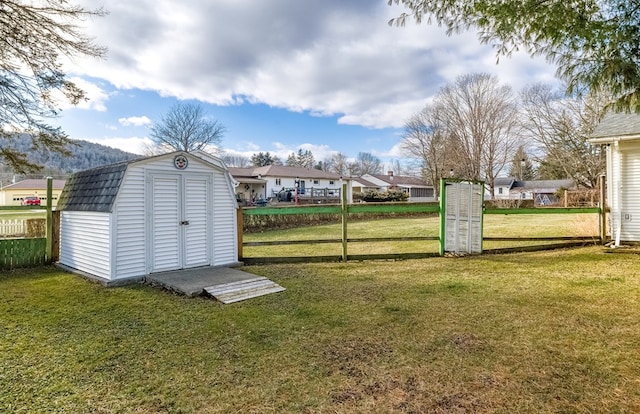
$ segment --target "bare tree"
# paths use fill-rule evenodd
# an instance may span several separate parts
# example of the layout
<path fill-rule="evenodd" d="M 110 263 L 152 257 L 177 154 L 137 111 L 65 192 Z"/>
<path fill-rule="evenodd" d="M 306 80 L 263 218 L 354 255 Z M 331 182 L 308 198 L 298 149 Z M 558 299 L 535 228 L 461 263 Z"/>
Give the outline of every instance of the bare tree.
<path fill-rule="evenodd" d="M 553 90 L 550 85 L 537 84 L 525 88 L 520 95 L 523 102 L 524 123 L 526 130 L 532 139 L 541 147 L 543 154 L 540 158 L 541 171 L 553 178 L 571 178 L 578 184 L 592 189 L 598 185 L 598 177 L 605 171 L 605 161 L 600 152 L 600 148 L 589 144 L 587 140 L 604 114 L 605 108 L 610 101 L 609 94 L 591 93 L 583 97 L 568 96 Z"/>
<path fill-rule="evenodd" d="M 222 154 L 222 159 L 227 166 L 232 167 L 238 167 L 243 168 L 248 167 L 252 165 L 250 159 L 244 156 L 240 155 L 235 155 L 227 153 Z"/>
<path fill-rule="evenodd" d="M 378 174 L 382 173 L 382 161 L 377 157 L 370 153 L 366 152 L 359 152 L 356 161 L 349 164 L 349 167 L 353 175 Z"/>
<path fill-rule="evenodd" d="M 90 17 L 104 15 L 103 10 L 89 10 L 57 0 L 34 0 L 29 2 L 18 0 L 1 0 L 0 5 L 0 137 L 12 138 L 23 132 L 31 137 L 34 150 L 46 149 L 68 155 L 67 145 L 72 142 L 61 129 L 48 124 L 46 120 L 57 116 L 59 111 L 54 92 L 58 91 L 70 102 L 75 105 L 85 98 L 84 92 L 68 79 L 62 68 L 60 61 L 61 56 L 72 57 L 82 56 L 103 57 L 107 50 L 96 45 L 81 33 L 80 29 L 75 23 Z M 27 154 L 8 146 L 0 147 L 0 157 L 18 173 L 38 171 L 39 166 L 28 161 Z"/>
<path fill-rule="evenodd" d="M 518 125 L 518 108 L 510 87 L 505 85 L 499 85 L 497 78 L 488 74 L 471 74 L 458 77 L 454 83 L 443 88 L 434 101 L 438 122 L 446 129 L 447 149 L 455 158 L 454 172 L 457 177 L 485 181 L 492 191 L 495 178 L 506 166 L 520 142 Z"/>
<path fill-rule="evenodd" d="M 174 105 L 162 119 L 159 123 L 155 124 L 151 127 L 151 132 L 150 137 L 157 145 L 167 147 L 175 151 L 179 150 L 184 151 L 204 150 L 211 151 L 218 148 L 222 140 L 226 128 L 216 120 L 210 120 L 206 115 L 202 106 L 198 104 L 184 103 L 179 103 Z"/>
<path fill-rule="evenodd" d="M 333 173 L 338 174 L 345 177 L 350 175 L 349 168 L 349 162 L 348 157 L 344 154 L 340 152 L 334 153 L 324 161 L 325 171 Z"/>
<path fill-rule="evenodd" d="M 484 180 L 493 189 L 495 177 L 502 171 L 510 160 L 519 142 L 518 119 L 517 105 L 509 86 L 500 86 L 496 78 L 487 74 L 472 74 L 459 77 L 455 82 L 442 88 L 432 105 L 426 107 L 419 113 L 410 118 L 405 125 L 402 147 L 407 154 L 423 161 L 423 170 L 426 179 L 436 185 L 451 172 L 458 178 L 477 180 Z"/>
<path fill-rule="evenodd" d="M 420 161 L 421 167 L 423 177 L 429 182 L 433 184 L 436 189 L 436 195 L 439 194 L 438 188 L 440 180 L 444 175 L 447 168 L 452 168 L 452 161 L 449 160 L 450 153 L 446 150 L 446 129 L 440 123 L 433 106 L 427 105 L 423 110 L 418 113 L 413 115 L 405 124 L 401 148 L 406 156 Z"/>

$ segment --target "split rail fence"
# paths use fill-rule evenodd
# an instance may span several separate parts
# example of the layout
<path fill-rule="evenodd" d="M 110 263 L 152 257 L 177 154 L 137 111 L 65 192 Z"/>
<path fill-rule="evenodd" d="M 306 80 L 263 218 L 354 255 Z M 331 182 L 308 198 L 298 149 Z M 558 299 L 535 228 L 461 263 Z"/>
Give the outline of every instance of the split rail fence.
<path fill-rule="evenodd" d="M 356 216 L 360 219 L 368 214 L 377 217 L 387 215 L 440 215 L 443 207 L 438 203 L 409 203 L 347 204 L 344 196 L 341 205 L 327 205 L 284 207 L 262 207 L 246 208 L 239 211 L 238 218 L 238 255 L 240 260 L 247 264 L 267 263 L 341 261 L 356 260 L 387 259 L 403 259 L 433 257 L 442 255 L 443 235 L 443 228 L 439 228 L 438 236 L 416 236 L 361 238 L 349 236 L 349 223 L 354 222 L 351 217 Z M 482 243 L 488 245 L 507 244 L 511 247 L 483 248 L 483 253 L 494 253 L 516 251 L 528 251 L 585 245 L 591 243 L 603 243 L 606 238 L 606 221 L 605 210 L 599 207 L 585 208 L 567 208 L 545 207 L 541 208 L 514 209 L 506 208 L 483 208 L 483 215 L 527 215 L 552 214 L 569 215 L 582 214 L 597 215 L 597 232 L 583 236 L 563 236 L 511 237 L 483 236 Z M 341 233 L 339 237 L 308 240 L 286 240 L 244 241 L 243 230 L 245 217 L 256 216 L 321 215 L 339 215 L 341 222 Z M 320 254 L 307 256 L 245 255 L 245 248 L 272 246 L 310 245 L 330 244 L 340 244 L 340 254 Z M 349 246 L 355 243 L 372 243 L 389 242 L 398 243 L 430 240 L 435 247 L 430 250 L 400 253 L 383 253 L 349 254 Z M 600 206 L 604 205 L 603 193 Z"/>

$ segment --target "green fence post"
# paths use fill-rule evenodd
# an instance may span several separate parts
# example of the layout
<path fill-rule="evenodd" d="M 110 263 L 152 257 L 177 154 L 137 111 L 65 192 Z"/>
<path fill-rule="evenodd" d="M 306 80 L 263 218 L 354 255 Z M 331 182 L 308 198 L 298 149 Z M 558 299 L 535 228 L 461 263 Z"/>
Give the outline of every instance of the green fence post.
<path fill-rule="evenodd" d="M 45 251 L 46 255 L 45 259 L 45 263 L 49 264 L 52 260 L 53 232 L 53 215 L 52 206 L 53 190 L 52 177 L 47 177 L 47 201 L 46 232 L 46 246 Z"/>
<path fill-rule="evenodd" d="M 53 177 L 47 177 L 47 243 L 45 249 L 45 263 L 49 264 L 53 259 L 53 200 L 52 202 L 53 194 Z"/>
<path fill-rule="evenodd" d="M 440 245 L 439 248 L 439 252 L 440 256 L 444 256 L 445 244 L 445 238 L 446 208 L 446 184 L 444 179 L 441 179 L 440 182 L 440 222 L 439 241 Z"/>
<path fill-rule="evenodd" d="M 342 261 L 347 261 L 347 227 L 348 217 L 347 194 L 347 184 L 342 184 L 341 195 L 341 205 L 342 227 L 342 233 L 341 237 L 342 241 Z"/>

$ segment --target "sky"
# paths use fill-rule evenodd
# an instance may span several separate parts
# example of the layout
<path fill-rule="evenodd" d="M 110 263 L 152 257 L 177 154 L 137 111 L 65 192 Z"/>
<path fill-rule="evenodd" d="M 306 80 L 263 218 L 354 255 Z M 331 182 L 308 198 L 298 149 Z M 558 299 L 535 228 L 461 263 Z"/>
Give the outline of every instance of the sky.
<path fill-rule="evenodd" d="M 144 155 L 150 144 L 150 126 L 161 119 L 175 103 L 183 102 L 200 103 L 209 118 L 227 127 L 221 146 L 226 153 L 248 157 L 257 152 L 269 152 L 284 160 L 299 149 L 310 150 L 318 162 L 338 151 L 353 159 L 361 152 L 371 153 L 386 163 L 404 159 L 399 146 L 406 120 L 430 102 L 440 89 L 462 75 L 479 72 L 492 74 L 516 91 L 531 83 L 555 83 L 555 69 L 542 60 L 519 52 L 509 58 L 501 57 L 498 64 L 495 51 L 479 42 L 474 32 L 466 32 L 447 37 L 444 29 L 435 25 L 409 23 L 404 27 L 388 26 L 388 20 L 406 11 L 401 5 L 388 6 L 387 0 L 112 0 L 106 2 L 82 1 L 82 6 L 93 9 L 103 7 L 109 14 L 83 21 L 84 32 L 109 51 L 103 59 L 75 59 L 64 64 L 69 77 L 86 91 L 89 100 L 73 108 L 61 102 L 62 114 L 56 121 L 71 138 L 86 140 Z"/>

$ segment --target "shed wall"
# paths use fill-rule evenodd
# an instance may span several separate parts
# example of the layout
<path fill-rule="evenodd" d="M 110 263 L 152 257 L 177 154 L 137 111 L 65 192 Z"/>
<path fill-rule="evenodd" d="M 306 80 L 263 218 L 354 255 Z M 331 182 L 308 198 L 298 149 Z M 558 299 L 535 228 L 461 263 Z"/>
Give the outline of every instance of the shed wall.
<path fill-rule="evenodd" d="M 237 204 L 234 197 L 232 197 L 233 191 L 230 187 L 228 181 L 223 173 L 215 173 L 213 183 L 213 244 L 212 265 L 225 265 L 232 264 L 237 262 L 237 224 L 236 220 L 237 208 Z"/>
<path fill-rule="evenodd" d="M 147 233 L 145 229 L 145 179 L 144 168 L 132 166 L 127 169 L 121 185 L 114 208 L 115 246 L 115 252 L 114 256 L 115 268 L 114 277 L 118 279 L 143 276 L 147 273 L 146 266 L 146 247 Z"/>
<path fill-rule="evenodd" d="M 111 256 L 111 238 L 110 227 L 111 217 L 110 213 L 67 211 L 62 211 L 60 226 L 60 257 L 59 262 L 64 265 L 108 280 L 112 279 Z"/>

